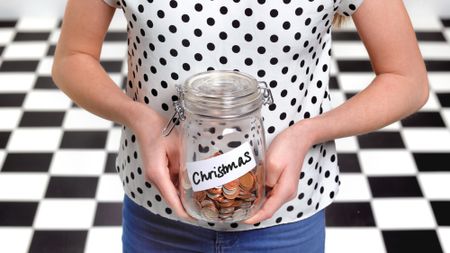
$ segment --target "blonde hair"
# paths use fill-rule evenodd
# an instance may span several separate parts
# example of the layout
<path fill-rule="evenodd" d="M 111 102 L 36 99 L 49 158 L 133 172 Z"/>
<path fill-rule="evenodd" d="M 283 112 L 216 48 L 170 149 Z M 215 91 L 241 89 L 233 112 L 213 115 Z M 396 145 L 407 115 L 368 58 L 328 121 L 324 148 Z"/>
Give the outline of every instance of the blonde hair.
<path fill-rule="evenodd" d="M 341 27 L 343 23 L 344 24 L 348 19 L 348 17 L 346 16 L 341 15 L 337 13 L 336 13 L 333 18 L 332 25 L 336 27 Z"/>

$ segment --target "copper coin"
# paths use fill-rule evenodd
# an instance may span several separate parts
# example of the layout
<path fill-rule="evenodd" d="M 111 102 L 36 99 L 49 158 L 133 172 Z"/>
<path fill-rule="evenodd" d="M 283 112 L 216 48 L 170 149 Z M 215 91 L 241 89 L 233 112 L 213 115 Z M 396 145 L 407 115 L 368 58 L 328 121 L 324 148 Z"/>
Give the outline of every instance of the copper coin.
<path fill-rule="evenodd" d="M 223 189 L 224 188 L 228 190 L 231 190 L 236 189 L 239 185 L 239 179 L 234 179 L 236 180 L 233 180 L 223 185 Z"/>
<path fill-rule="evenodd" d="M 248 172 L 239 178 L 240 186 L 243 189 L 249 191 L 253 188 L 254 182 L 254 178 L 252 174 L 252 172 Z"/>

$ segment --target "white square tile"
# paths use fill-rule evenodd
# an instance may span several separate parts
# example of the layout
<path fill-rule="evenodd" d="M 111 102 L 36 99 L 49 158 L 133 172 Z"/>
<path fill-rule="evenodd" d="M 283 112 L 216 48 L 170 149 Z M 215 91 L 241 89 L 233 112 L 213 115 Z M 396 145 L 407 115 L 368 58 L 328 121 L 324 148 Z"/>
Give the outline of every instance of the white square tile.
<path fill-rule="evenodd" d="M 355 152 L 357 151 L 359 147 L 356 137 L 352 136 L 348 136 L 348 137 L 339 138 L 335 139 L 336 147 L 337 151 L 339 152 L 343 151 L 348 152 Z"/>
<path fill-rule="evenodd" d="M 446 124 L 447 128 L 450 128 L 450 108 L 442 109 L 441 111 L 441 115 L 445 124 Z"/>
<path fill-rule="evenodd" d="M 342 173 L 339 177 L 341 181 L 339 192 L 336 196 L 336 201 L 343 201 L 347 202 L 358 201 L 370 201 L 371 197 L 370 189 L 368 183 L 366 176 L 362 175 L 359 173 Z"/>
<path fill-rule="evenodd" d="M 62 130 L 59 128 L 20 128 L 13 131 L 8 144 L 7 149 L 10 151 L 27 151 L 31 152 L 46 151 L 56 151 L 59 147 L 60 141 L 62 137 Z"/>
<path fill-rule="evenodd" d="M 16 60 L 31 59 L 31 60 L 35 59 L 39 59 L 45 56 L 48 49 L 48 45 L 47 42 L 15 42 L 8 45 L 5 50 L 2 56 L 5 60 Z"/>
<path fill-rule="evenodd" d="M 409 150 L 416 151 L 450 151 L 450 131 L 447 129 L 423 128 L 418 129 L 403 129 L 401 133 L 406 146 Z"/>
<path fill-rule="evenodd" d="M 127 46 L 125 43 L 119 42 L 107 42 L 109 43 L 104 43 L 102 49 L 100 57 L 103 60 L 120 60 L 125 59 L 125 58 L 127 54 Z"/>
<path fill-rule="evenodd" d="M 342 73 L 338 75 L 338 80 L 341 90 L 342 90 L 346 92 L 351 92 L 356 93 L 361 91 L 367 87 L 373 80 L 375 77 L 375 75 L 371 73 L 353 73 L 349 74 L 345 73 Z"/>
<path fill-rule="evenodd" d="M 122 239 L 121 241 L 122 233 L 122 227 L 96 227 L 89 230 L 86 243 L 85 249 L 84 253 L 97 253 L 101 252 L 116 253 L 122 253 Z"/>
<path fill-rule="evenodd" d="M 330 90 L 331 104 L 333 109 L 339 106 L 345 102 L 346 100 L 345 96 L 342 92 L 334 90 Z"/>
<path fill-rule="evenodd" d="M 398 130 L 402 128 L 401 123 L 398 121 L 396 121 L 392 123 L 383 127 L 380 129 L 377 130 L 381 131 L 387 131 Z"/>
<path fill-rule="evenodd" d="M 53 57 L 44 57 L 43 59 L 42 57 L 38 65 L 36 73 L 42 76 L 51 76 L 53 61 Z"/>
<path fill-rule="evenodd" d="M 411 153 L 405 150 L 360 150 L 358 154 L 359 159 L 363 173 L 370 175 L 414 175 L 417 171 L 416 165 Z"/>
<path fill-rule="evenodd" d="M 11 130 L 18 126 L 19 123 L 22 116 L 22 110 L 15 108 L 6 108 L 4 109 L 0 109 L 0 120 L 1 118 L 0 122 L 0 130 Z"/>
<path fill-rule="evenodd" d="M 436 111 L 442 108 L 437 97 L 435 93 L 436 92 L 430 91 L 428 99 L 426 102 L 426 104 L 418 111 Z"/>
<path fill-rule="evenodd" d="M 330 61 L 330 75 L 334 75 L 335 76 L 338 72 L 338 67 L 335 59 L 334 58 L 333 56 Z"/>
<path fill-rule="evenodd" d="M 107 136 L 106 150 L 108 151 L 117 152 L 120 146 L 121 130 L 120 128 L 116 127 L 112 128 L 114 129 L 109 130 L 108 137 Z"/>
<path fill-rule="evenodd" d="M 39 204 L 33 227 L 36 229 L 87 229 L 92 226 L 95 213 L 96 204 L 96 200 L 74 199 L 75 200 L 53 199 L 44 199 Z"/>
<path fill-rule="evenodd" d="M 428 76 L 430 87 L 431 90 L 441 92 L 450 92 L 450 84 L 449 86 L 450 80 L 450 73 L 448 72 L 428 72 Z M 448 40 L 449 42 L 450 40 L 450 36 Z"/>
<path fill-rule="evenodd" d="M 364 45 L 359 41 L 354 41 L 350 42 L 348 41 L 344 42 L 334 41 L 332 47 L 332 51 L 334 55 L 337 59 L 367 59 L 369 58 L 368 53 Z"/>
<path fill-rule="evenodd" d="M 105 165 L 106 157 L 106 152 L 102 150 L 59 150 L 54 153 L 52 162 L 50 168 L 50 173 L 53 175 L 98 175 L 102 174 Z"/>
<path fill-rule="evenodd" d="M 46 31 L 51 30 L 57 27 L 58 22 L 58 18 L 56 17 L 39 17 L 25 16 L 20 18 L 18 23 L 16 26 L 18 30 L 25 31 L 23 30 L 30 31 Z"/>
<path fill-rule="evenodd" d="M 4 150 L 0 150 L 0 170 L 3 166 L 4 160 L 6 156 L 6 152 Z"/>
<path fill-rule="evenodd" d="M 123 75 L 125 74 L 109 73 L 108 72 L 109 77 L 114 81 L 114 84 L 120 88 L 121 86 L 122 80 L 124 79 Z M 125 93 L 125 92 L 123 89 L 122 91 Z"/>
<path fill-rule="evenodd" d="M 110 24 L 109 29 L 111 31 L 122 31 L 120 32 L 126 31 L 127 24 L 127 20 L 125 18 L 122 10 L 121 9 L 117 9 L 115 12 Z"/>
<path fill-rule="evenodd" d="M 26 92 L 32 89 L 36 79 L 36 75 L 33 73 L 0 73 L 0 92 Z"/>
<path fill-rule="evenodd" d="M 384 246 L 383 239 L 381 233 L 378 229 L 374 228 L 326 228 L 325 249 L 325 253 L 363 253 L 381 253 L 386 252 Z"/>
<path fill-rule="evenodd" d="M 15 34 L 15 33 L 14 29 L 0 29 L 0 45 L 5 45 L 11 42 L 12 41 Z"/>
<path fill-rule="evenodd" d="M 429 60 L 446 60 L 450 58 L 450 46 L 448 43 L 444 42 L 420 42 L 419 45 L 420 50 L 422 55 L 424 59 Z"/>
<path fill-rule="evenodd" d="M 60 35 L 61 31 L 60 29 L 54 29 L 51 33 L 49 38 L 49 42 L 54 45 L 56 45 L 59 40 Z"/>
<path fill-rule="evenodd" d="M 66 111 L 66 114 L 64 118 L 63 125 L 64 129 L 75 130 L 90 130 L 107 129 L 112 127 L 112 122 L 94 114 L 82 108 L 74 108 Z"/>
<path fill-rule="evenodd" d="M 119 176 L 120 175 L 113 173 L 115 174 L 110 174 L 101 176 L 99 182 L 99 184 L 97 190 L 96 199 L 100 201 L 122 201 L 124 196 L 124 192 L 121 180 Z"/>
<path fill-rule="evenodd" d="M 444 252 L 450 252 L 450 227 L 441 227 L 437 229 L 437 231 L 441 246 L 442 246 Z"/>
<path fill-rule="evenodd" d="M 423 172 L 418 175 L 418 179 L 425 197 L 432 200 L 450 200 L 450 172 Z"/>
<path fill-rule="evenodd" d="M 44 197 L 46 189 L 47 189 L 48 177 L 47 173 L 0 173 L 0 200 L 10 200 L 17 201 L 15 200 L 26 201 L 38 201 Z"/>
<path fill-rule="evenodd" d="M 33 235 L 33 230 L 30 228 L 4 227 L 0 227 L 0 252 L 11 253 L 23 253 L 27 252 Z"/>
<path fill-rule="evenodd" d="M 56 110 L 58 111 L 65 110 L 71 107 L 72 102 L 70 98 L 66 94 L 59 90 L 33 90 L 28 93 L 25 99 L 24 103 L 23 108 L 27 110 Z"/>
<path fill-rule="evenodd" d="M 378 198 L 373 200 L 372 201 L 372 206 L 376 223 L 378 228 L 385 229 L 434 229 L 436 224 L 431 207 L 427 199 L 419 198 Z"/>

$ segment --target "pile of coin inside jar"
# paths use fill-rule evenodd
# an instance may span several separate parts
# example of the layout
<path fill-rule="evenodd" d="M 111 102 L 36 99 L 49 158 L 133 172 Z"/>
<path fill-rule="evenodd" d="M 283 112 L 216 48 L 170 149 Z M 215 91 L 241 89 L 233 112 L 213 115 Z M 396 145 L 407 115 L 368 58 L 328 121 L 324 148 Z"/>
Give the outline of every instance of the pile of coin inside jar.
<path fill-rule="evenodd" d="M 263 171 L 261 162 L 250 171 L 238 178 L 218 187 L 214 187 L 203 191 L 192 192 L 192 200 L 199 214 L 208 220 L 213 221 L 234 221 L 241 220 L 246 217 L 253 207 L 258 204 L 260 198 L 258 192 L 262 192 L 258 188 L 262 184 L 261 180 Z M 212 157 L 222 154 L 222 153 L 218 151 L 211 156 Z"/>

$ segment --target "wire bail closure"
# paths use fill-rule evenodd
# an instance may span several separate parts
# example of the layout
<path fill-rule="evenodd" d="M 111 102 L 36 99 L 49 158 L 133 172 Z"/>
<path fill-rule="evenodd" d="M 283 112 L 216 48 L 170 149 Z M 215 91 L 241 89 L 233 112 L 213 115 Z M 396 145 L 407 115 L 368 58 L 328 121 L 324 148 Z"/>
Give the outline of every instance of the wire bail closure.
<path fill-rule="evenodd" d="M 184 92 L 182 86 L 179 84 L 174 84 L 177 91 L 178 96 L 178 100 L 172 102 L 175 108 L 175 112 L 165 126 L 162 131 L 162 135 L 165 137 L 169 135 L 172 131 L 175 126 L 180 123 L 180 120 L 185 120 L 186 118 L 183 107 L 182 102 L 184 99 Z M 263 105 L 269 105 L 273 103 L 273 98 L 272 93 L 265 81 L 258 81 L 258 89 L 262 90 Z"/>
<path fill-rule="evenodd" d="M 182 100 L 184 99 L 183 92 L 181 85 L 177 84 L 175 85 L 178 95 L 178 100 L 173 101 L 173 106 L 174 104 L 175 111 L 171 118 L 166 125 L 162 131 L 162 135 L 165 137 L 169 135 L 172 131 L 175 126 L 175 125 L 179 124 L 180 120 L 185 120 L 184 109 L 182 105 Z M 179 115 L 178 116 L 178 117 L 175 116 Z"/>

